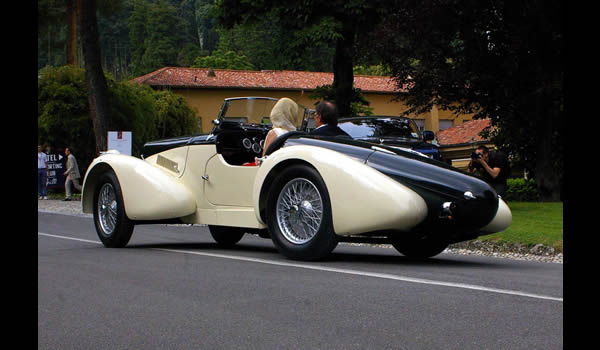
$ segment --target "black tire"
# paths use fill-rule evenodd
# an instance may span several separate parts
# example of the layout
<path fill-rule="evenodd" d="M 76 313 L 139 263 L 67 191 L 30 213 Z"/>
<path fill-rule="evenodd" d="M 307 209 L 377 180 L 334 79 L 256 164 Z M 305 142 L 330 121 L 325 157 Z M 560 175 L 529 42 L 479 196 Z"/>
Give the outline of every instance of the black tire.
<path fill-rule="evenodd" d="M 319 173 L 311 167 L 297 164 L 289 167 L 282 171 L 272 185 L 268 196 L 267 207 L 267 222 L 272 241 L 281 254 L 291 259 L 302 260 L 317 260 L 326 257 L 338 245 L 338 238 L 333 229 L 330 199 L 327 189 Z M 298 190 L 294 199 L 285 196 L 295 189 Z"/>
<path fill-rule="evenodd" d="M 422 238 L 412 238 L 392 239 L 392 244 L 395 249 L 405 256 L 414 259 L 424 259 L 432 257 L 439 254 L 447 248 L 449 244 L 447 242 L 433 238 L 426 237 Z"/>
<path fill-rule="evenodd" d="M 245 233 L 245 229 L 243 228 L 222 226 L 209 225 L 209 230 L 213 238 L 220 246 L 225 247 L 232 247 L 241 240 Z"/>
<path fill-rule="evenodd" d="M 93 212 L 94 222 L 98 236 L 105 247 L 112 248 L 120 248 L 126 246 L 130 239 L 134 228 L 134 224 L 127 216 L 125 212 L 123 198 L 121 188 L 115 174 L 111 170 L 101 175 L 94 193 L 94 210 Z"/>

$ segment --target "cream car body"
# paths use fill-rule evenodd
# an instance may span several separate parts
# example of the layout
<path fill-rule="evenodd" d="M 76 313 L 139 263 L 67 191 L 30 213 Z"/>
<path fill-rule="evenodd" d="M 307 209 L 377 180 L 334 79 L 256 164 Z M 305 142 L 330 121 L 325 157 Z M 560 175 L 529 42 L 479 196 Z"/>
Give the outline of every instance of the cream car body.
<path fill-rule="evenodd" d="M 183 223 L 217 225 L 265 229 L 266 225 L 260 215 L 259 198 L 265 179 L 278 163 L 293 161 L 304 162 L 311 165 L 321 174 L 331 197 L 337 199 L 331 203 L 334 231 L 339 235 L 350 235 L 368 231 L 392 229 L 407 231 L 423 220 L 428 212 L 423 199 L 410 189 L 352 158 L 333 151 L 310 146 L 297 146 L 285 148 L 267 158 L 260 167 L 238 166 L 228 164 L 215 148 L 204 145 L 182 147 L 142 160 L 138 158 L 119 154 L 106 154 L 95 159 L 86 173 L 82 198 L 83 213 L 93 213 L 93 188 L 97 178 L 108 166 L 114 171 L 121 185 L 127 218 L 136 221 L 155 221 L 180 218 Z M 186 154 L 191 154 L 193 159 L 208 159 L 208 161 L 185 165 Z M 356 205 L 355 199 L 360 197 L 360 205 Z"/>
<path fill-rule="evenodd" d="M 127 242 L 135 225 L 164 222 L 176 222 L 208 225 L 217 242 L 230 244 L 238 241 L 245 232 L 259 233 L 263 237 L 271 237 L 280 251 L 292 258 L 319 258 L 328 253 L 338 242 L 344 240 L 373 242 L 387 240 L 403 253 L 424 256 L 435 255 L 450 243 L 504 230 L 512 223 L 510 209 L 484 182 L 439 162 L 406 151 L 345 139 L 330 137 L 314 137 L 301 133 L 289 133 L 279 138 L 270 148 L 259 166 L 246 164 L 262 154 L 262 143 L 269 128 L 264 115 L 277 100 L 268 98 L 227 99 L 212 134 L 161 140 L 145 144 L 142 158 L 108 152 L 95 159 L 86 172 L 82 193 L 82 208 L 85 213 L 93 213 L 99 236 L 106 246 L 123 246 Z M 299 128 L 307 127 L 310 110 L 303 108 Z M 321 250 L 318 245 L 328 245 Z"/>

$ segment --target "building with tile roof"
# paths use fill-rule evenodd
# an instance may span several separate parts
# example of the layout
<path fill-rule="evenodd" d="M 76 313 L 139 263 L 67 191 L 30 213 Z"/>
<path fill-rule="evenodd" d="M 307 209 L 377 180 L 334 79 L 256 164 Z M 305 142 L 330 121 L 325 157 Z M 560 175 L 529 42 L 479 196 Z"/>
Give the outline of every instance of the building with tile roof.
<path fill-rule="evenodd" d="M 316 87 L 333 83 L 333 73 L 278 70 L 253 71 L 200 68 L 166 67 L 133 79 L 134 83 L 145 84 L 158 89 L 168 89 L 184 96 L 190 105 L 196 110 L 203 133 L 212 130 L 212 121 L 216 118 L 224 98 L 246 96 L 262 96 L 278 98 L 288 97 L 300 104 L 312 108 L 317 101 L 308 98 Z M 374 110 L 375 115 L 398 116 L 408 108 L 402 102 L 394 99 L 397 95 L 394 82 L 391 77 L 355 75 L 354 86 L 360 88 Z M 440 111 L 434 106 L 429 113 L 411 116 L 423 130 L 439 131 L 462 123 L 471 119 L 471 115 L 456 116 L 447 111 Z"/>

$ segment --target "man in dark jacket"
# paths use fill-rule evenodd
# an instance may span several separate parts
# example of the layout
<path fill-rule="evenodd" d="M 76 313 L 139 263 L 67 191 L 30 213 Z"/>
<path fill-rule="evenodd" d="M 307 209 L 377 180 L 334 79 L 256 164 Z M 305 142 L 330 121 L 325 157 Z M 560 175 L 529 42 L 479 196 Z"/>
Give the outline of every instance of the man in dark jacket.
<path fill-rule="evenodd" d="M 322 101 L 317 105 L 315 115 L 315 122 L 316 128 L 309 133 L 310 135 L 333 136 L 342 136 L 351 137 L 338 126 L 337 115 L 337 110 L 336 105 L 329 101 Z"/>

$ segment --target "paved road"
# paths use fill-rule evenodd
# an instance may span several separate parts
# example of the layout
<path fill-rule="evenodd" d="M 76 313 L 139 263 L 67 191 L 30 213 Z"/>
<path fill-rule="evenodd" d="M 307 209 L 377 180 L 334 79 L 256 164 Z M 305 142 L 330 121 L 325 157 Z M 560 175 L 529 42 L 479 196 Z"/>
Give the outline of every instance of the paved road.
<path fill-rule="evenodd" d="M 90 218 L 38 212 L 38 349 L 540 349 L 563 349 L 563 265 L 494 258 L 442 254 L 425 262 L 413 261 L 388 248 L 339 245 L 327 261 L 308 263 L 288 260 L 278 254 L 270 241 L 248 235 L 233 250 L 216 247 L 206 228 L 157 225 L 137 226 L 128 247 L 121 249 L 106 249 L 100 244 Z"/>

